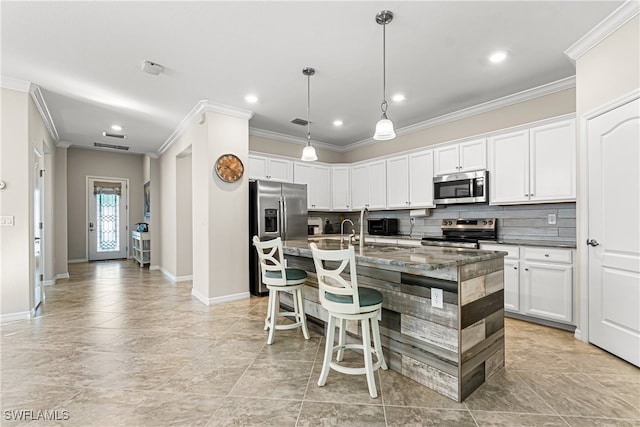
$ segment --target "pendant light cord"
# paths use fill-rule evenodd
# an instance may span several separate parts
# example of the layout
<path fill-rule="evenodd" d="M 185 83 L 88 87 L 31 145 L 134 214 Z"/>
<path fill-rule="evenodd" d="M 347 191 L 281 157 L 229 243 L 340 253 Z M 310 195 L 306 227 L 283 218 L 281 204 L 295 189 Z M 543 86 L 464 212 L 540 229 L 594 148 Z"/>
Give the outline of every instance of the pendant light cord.
<path fill-rule="evenodd" d="M 310 127 L 311 123 L 310 118 L 310 78 L 311 74 L 307 74 L 308 82 L 308 92 L 307 113 L 307 146 L 310 146 L 311 142 L 311 138 Z"/>
<path fill-rule="evenodd" d="M 388 106 L 386 99 L 386 23 L 383 23 L 383 80 L 383 100 L 381 105 L 381 109 L 383 114 L 383 118 L 386 118 L 386 114 Z"/>

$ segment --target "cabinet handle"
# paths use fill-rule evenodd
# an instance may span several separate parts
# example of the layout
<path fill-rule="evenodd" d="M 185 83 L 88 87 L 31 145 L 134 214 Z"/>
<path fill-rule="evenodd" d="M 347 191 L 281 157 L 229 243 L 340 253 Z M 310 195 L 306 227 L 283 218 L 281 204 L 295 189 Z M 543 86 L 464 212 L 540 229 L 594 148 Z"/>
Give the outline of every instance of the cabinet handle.
<path fill-rule="evenodd" d="M 530 196 L 533 197 L 534 195 L 535 194 L 531 193 Z"/>
<path fill-rule="evenodd" d="M 530 195 L 528 194 L 523 195 L 526 197 L 527 197 Z"/>
<path fill-rule="evenodd" d="M 543 256 L 548 257 L 549 257 L 549 254 L 546 254 Z"/>
<path fill-rule="evenodd" d="M 527 268 L 525 268 L 525 271 L 529 271 L 529 269 Z"/>
<path fill-rule="evenodd" d="M 517 270 L 518 268 L 514 266 L 514 268 L 513 266 L 514 270 Z"/>

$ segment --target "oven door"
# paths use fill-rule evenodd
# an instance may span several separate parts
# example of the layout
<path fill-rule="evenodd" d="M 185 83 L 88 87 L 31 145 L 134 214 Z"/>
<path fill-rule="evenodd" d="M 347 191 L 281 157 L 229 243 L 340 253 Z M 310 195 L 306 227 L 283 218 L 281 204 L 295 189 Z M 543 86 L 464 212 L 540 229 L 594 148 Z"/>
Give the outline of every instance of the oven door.
<path fill-rule="evenodd" d="M 456 174 L 434 177 L 434 202 L 438 204 L 484 203 L 488 202 L 487 193 L 487 171 L 472 172 Z"/>

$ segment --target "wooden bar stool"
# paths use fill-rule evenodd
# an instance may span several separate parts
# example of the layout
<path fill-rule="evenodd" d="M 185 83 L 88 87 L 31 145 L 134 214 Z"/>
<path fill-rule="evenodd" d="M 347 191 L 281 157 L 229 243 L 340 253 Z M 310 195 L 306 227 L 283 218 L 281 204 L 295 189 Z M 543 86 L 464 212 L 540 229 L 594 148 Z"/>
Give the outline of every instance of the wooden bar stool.
<path fill-rule="evenodd" d="M 320 301 L 323 308 L 327 310 L 329 315 L 323 365 L 318 384 L 324 387 L 330 368 L 345 374 L 361 375 L 366 374 L 369 392 L 372 398 L 377 398 L 374 373 L 378 368 L 387 369 L 382 350 L 378 321 L 381 315 L 383 296 L 379 291 L 372 289 L 358 286 L 354 250 L 352 246 L 343 250 L 318 250 L 316 243 L 310 243 L 318 280 Z M 359 320 L 362 325 L 362 344 L 345 344 L 346 320 Z M 344 349 L 361 349 L 364 354 L 364 368 L 348 367 L 337 363 L 343 361 Z M 334 339 L 336 320 L 339 320 L 340 331 L 338 345 L 334 347 Z M 325 267 L 324 261 L 337 262 L 341 263 L 336 269 L 330 269 Z M 349 265 L 350 280 L 344 279 L 341 275 L 346 269 Z M 337 352 L 336 362 L 332 361 L 333 357 L 333 352 Z M 373 364 L 372 353 L 377 357 Z M 375 345 L 371 348 L 371 337 Z"/>
<path fill-rule="evenodd" d="M 275 330 L 291 329 L 301 327 L 305 338 L 309 340 L 309 333 L 307 328 L 304 310 L 304 301 L 302 292 L 307 273 L 303 270 L 284 267 L 282 241 L 280 237 L 272 240 L 261 242 L 258 236 L 253 236 L 253 243 L 257 251 L 261 268 L 262 281 L 269 290 L 268 305 L 264 330 L 269 330 L 267 344 L 272 344 L 274 337 Z M 279 312 L 279 292 L 287 292 L 293 295 L 294 312 Z M 277 317 L 291 317 L 295 318 L 295 323 L 276 325 Z"/>

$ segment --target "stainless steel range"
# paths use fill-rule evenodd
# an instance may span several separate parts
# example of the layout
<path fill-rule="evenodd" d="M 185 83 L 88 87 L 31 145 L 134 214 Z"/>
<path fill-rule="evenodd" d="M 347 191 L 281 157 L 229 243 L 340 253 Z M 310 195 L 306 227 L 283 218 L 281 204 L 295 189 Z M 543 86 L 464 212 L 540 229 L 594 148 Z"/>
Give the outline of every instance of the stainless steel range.
<path fill-rule="evenodd" d="M 442 237 L 423 237 L 422 241 L 422 245 L 427 246 L 439 246 L 459 248 L 468 248 L 475 249 L 479 248 L 479 240 L 496 240 L 497 233 L 496 228 L 497 223 L 495 218 L 463 219 L 459 218 L 457 219 L 444 219 L 441 226 L 442 232 Z"/>

